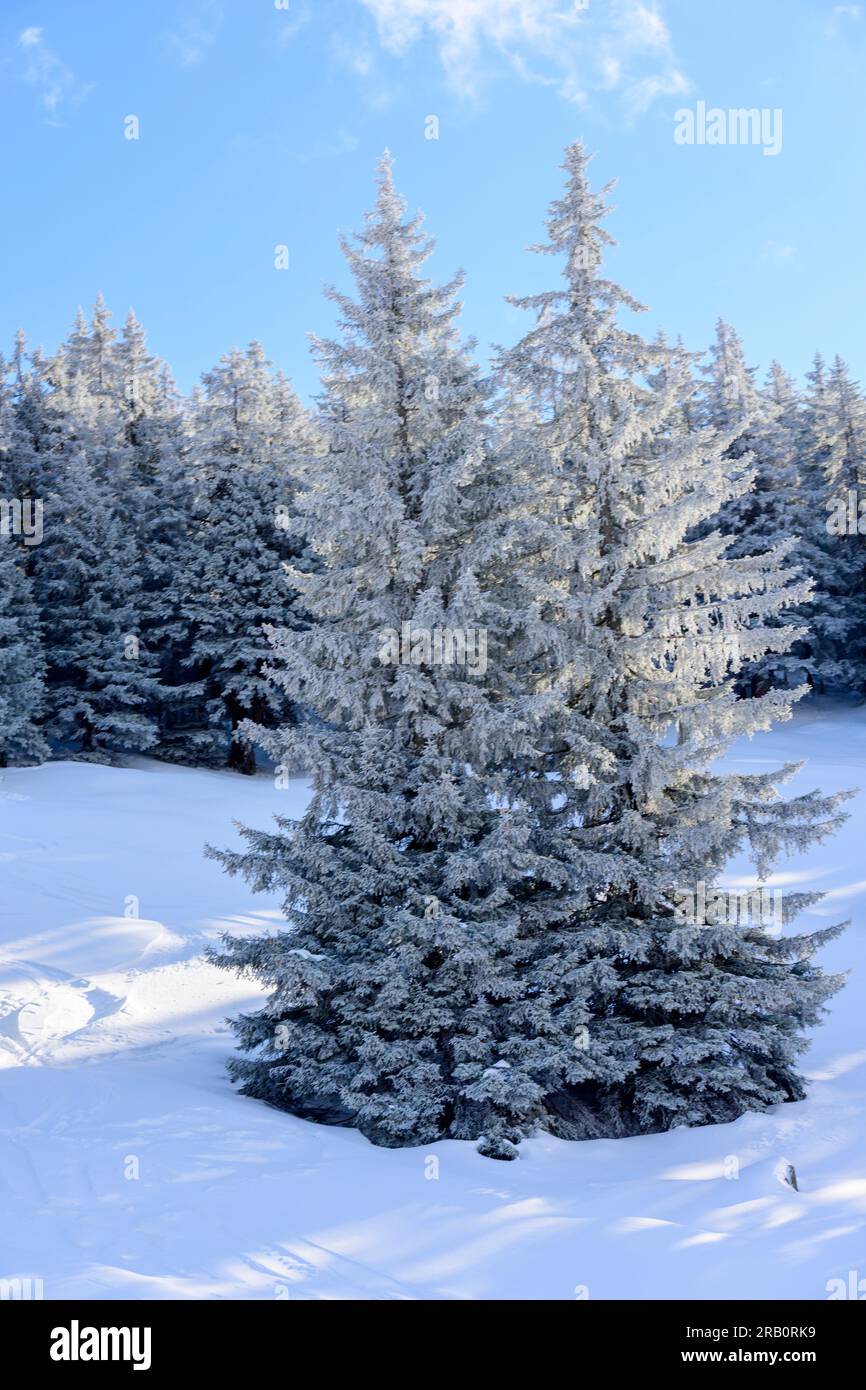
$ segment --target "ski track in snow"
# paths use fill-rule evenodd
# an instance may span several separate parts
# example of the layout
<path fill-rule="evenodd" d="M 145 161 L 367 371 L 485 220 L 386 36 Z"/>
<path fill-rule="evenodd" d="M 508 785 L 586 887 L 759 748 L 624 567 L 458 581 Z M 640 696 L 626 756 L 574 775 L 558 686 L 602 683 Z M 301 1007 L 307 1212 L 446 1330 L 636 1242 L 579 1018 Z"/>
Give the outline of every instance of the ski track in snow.
<path fill-rule="evenodd" d="M 520 1161 L 508 1164 L 482 1159 L 471 1144 L 450 1141 L 412 1150 L 376 1150 L 354 1131 L 318 1127 L 236 1095 L 223 1070 L 233 1043 L 224 1020 L 260 999 L 256 988 L 204 963 L 201 950 L 223 930 L 259 932 L 280 924 L 279 904 L 254 895 L 201 854 L 204 843 L 237 844 L 232 820 L 265 827 L 272 813 L 296 814 L 307 799 L 302 781 L 281 792 L 266 775 L 252 779 L 138 761 L 125 770 L 67 763 L 4 772 L 0 792 L 0 1278 L 41 1278 L 49 1298 L 465 1299 L 488 1298 L 825 1298 L 828 1279 L 866 1278 L 866 1030 L 862 1003 L 865 948 L 861 846 L 866 793 L 849 805 L 853 817 L 839 834 L 798 862 L 779 865 L 779 883 L 833 889 L 833 898 L 813 910 L 814 925 L 851 916 L 852 928 L 823 953 L 826 967 L 853 971 L 804 1063 L 812 1081 L 808 1100 L 722 1126 L 633 1139 L 570 1144 L 540 1135 L 524 1145 Z M 744 770 L 806 757 L 791 791 L 866 784 L 866 710 L 817 708 L 733 751 L 728 762 Z M 795 1193 L 775 1176 L 781 1160 L 794 1163 L 801 1188 Z M 749 875 L 745 860 L 730 866 L 731 879 Z"/>

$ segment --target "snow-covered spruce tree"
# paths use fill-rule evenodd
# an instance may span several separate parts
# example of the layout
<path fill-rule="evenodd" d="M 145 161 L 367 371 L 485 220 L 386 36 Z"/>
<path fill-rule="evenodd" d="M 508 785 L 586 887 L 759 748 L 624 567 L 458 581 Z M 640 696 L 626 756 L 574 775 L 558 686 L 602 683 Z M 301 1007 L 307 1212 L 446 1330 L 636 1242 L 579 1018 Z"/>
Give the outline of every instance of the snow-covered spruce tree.
<path fill-rule="evenodd" d="M 236 732 L 246 719 L 268 726 L 290 712 L 279 685 L 266 679 L 264 669 L 271 652 L 265 626 L 293 627 L 301 624 L 298 609 L 284 566 L 299 555 L 296 516 L 299 459 L 311 442 L 311 428 L 297 396 L 283 376 L 274 377 L 258 343 L 244 351 L 234 350 L 203 378 L 203 389 L 196 397 L 192 422 L 192 456 L 195 473 L 195 503 L 186 561 L 181 574 L 181 614 L 188 631 L 191 668 L 205 691 L 205 722 L 197 737 L 196 753 L 246 772 L 255 771 L 254 746 Z"/>
<path fill-rule="evenodd" d="M 755 369 L 746 365 L 742 342 L 734 329 L 720 318 L 708 364 L 701 369 L 706 381 L 681 409 L 686 429 L 707 425 L 731 438 L 723 454 L 736 486 L 735 495 L 722 505 L 718 515 L 704 518 L 697 529 L 702 536 L 717 529 L 731 538 L 727 553 L 731 559 L 753 555 L 785 545 L 802 562 L 802 538 L 814 523 L 810 510 L 811 490 L 800 470 L 802 419 L 801 405 L 792 379 L 774 361 L 762 390 L 755 385 Z M 795 687 L 809 676 L 809 664 L 803 661 L 808 635 L 789 651 L 769 650 L 744 663 L 738 682 L 738 691 L 760 695 L 773 683 Z M 767 615 L 768 626 L 797 625 L 809 628 L 804 609 L 787 610 L 780 616 Z"/>
<path fill-rule="evenodd" d="M 808 509 L 798 453 L 802 424 L 802 405 L 795 382 L 777 361 L 772 361 L 761 395 L 761 418 L 755 444 L 758 466 L 756 489 L 762 516 L 762 536 L 766 546 L 778 545 L 793 536 L 799 538 L 805 525 Z M 739 551 L 735 545 L 732 550 L 736 555 Z"/>
<path fill-rule="evenodd" d="M 19 329 L 10 363 L 0 362 L 0 471 L 2 475 L 2 496 L 17 499 L 22 508 L 21 519 L 24 523 L 18 536 L 19 550 L 18 563 L 30 575 L 38 547 L 41 507 L 51 477 L 50 454 L 43 450 L 47 434 L 44 400 L 45 382 L 41 363 L 37 356 L 35 368 L 31 366 L 24 334 Z"/>
<path fill-rule="evenodd" d="M 511 536 L 502 510 L 511 505 L 513 485 L 487 450 L 487 392 L 456 334 L 458 280 L 437 288 L 420 275 L 431 245 L 394 190 L 386 156 L 374 211 L 355 244 L 343 244 L 356 286 L 355 299 L 330 291 L 340 311 L 342 338 L 316 344 L 325 379 L 320 424 L 326 448 L 310 462 L 303 511 L 318 567 L 293 576 L 313 621 L 308 630 L 273 632 L 273 678 L 285 696 L 312 711 L 307 723 L 270 733 L 252 730 L 280 766 L 306 765 L 313 783 L 313 801 L 299 822 L 280 817 L 274 830 L 245 830 L 247 852 L 216 854 L 229 870 L 284 893 L 289 929 L 257 940 L 229 938 L 216 963 L 257 976 L 273 991 L 267 1006 L 234 1025 L 246 1057 L 230 1067 L 246 1092 L 308 1117 L 355 1125 L 376 1144 L 414 1145 L 443 1136 L 483 1139 L 486 1152 L 512 1154 L 516 1117 L 538 1112 L 540 1088 L 530 1074 L 501 1101 L 511 1037 L 500 1025 L 506 1003 L 518 993 L 526 948 L 522 905 L 539 870 L 530 815 L 515 796 L 519 767 L 535 760 L 531 731 L 541 699 L 514 685 L 506 666 L 511 627 L 523 620 L 509 608 Z"/>
<path fill-rule="evenodd" d="M 823 476 L 803 443 L 806 430 L 804 406 L 793 379 L 774 360 L 761 395 L 761 417 L 753 435 L 756 467 L 756 506 L 761 523 L 748 531 L 754 548 L 759 549 L 762 534 L 767 545 L 778 545 L 793 537 L 796 543 L 790 553 L 791 562 L 814 584 L 810 599 L 770 621 L 774 624 L 782 622 L 800 627 L 803 633 L 786 652 L 770 652 L 749 662 L 744 674 L 753 693 L 761 693 L 770 683 L 795 688 L 805 683 L 814 687 L 816 665 L 812 655 L 816 575 L 825 563 L 815 542 L 816 506 L 825 517 Z M 730 553 L 744 553 L 735 539 Z"/>
<path fill-rule="evenodd" d="M 794 480 L 789 459 L 784 476 L 780 476 L 778 459 L 765 447 L 767 426 L 778 418 L 779 410 L 772 403 L 772 379 L 763 393 L 755 384 L 756 369 L 747 365 L 741 339 L 734 329 L 720 318 L 716 325 L 716 337 L 710 349 L 708 364 L 702 368 L 706 380 L 696 397 L 698 422 L 730 437 L 724 456 L 734 480 L 748 480 L 749 486 L 736 488 L 735 495 L 722 505 L 719 514 L 703 523 L 703 532 L 717 528 L 732 539 L 727 553 L 732 557 L 753 555 L 776 545 L 792 534 L 785 527 L 792 503 L 791 491 Z"/>
<path fill-rule="evenodd" d="M 732 557 L 750 556 L 777 546 L 798 535 L 803 522 L 797 448 L 802 421 L 799 400 L 794 383 L 776 362 L 772 364 L 763 390 L 755 388 L 753 368 L 746 367 L 741 340 L 731 327 L 720 320 L 705 384 L 700 394 L 700 420 L 717 431 L 736 435 L 725 451 L 725 459 L 733 463 L 733 476 L 753 474 L 753 485 L 724 505 L 713 524 L 732 539 L 727 553 Z"/>
<path fill-rule="evenodd" d="M 49 753 L 39 728 L 44 698 L 44 665 L 39 618 L 25 566 L 29 543 L 38 541 L 37 514 L 30 508 L 26 516 L 28 536 L 15 531 L 16 508 L 25 504 L 27 498 L 25 437 L 15 417 L 13 395 L 6 365 L 0 358 L 0 504 L 4 509 L 0 522 L 0 766 L 42 761 Z"/>
<path fill-rule="evenodd" d="M 758 432 L 763 415 L 763 403 L 755 381 L 755 369 L 746 365 L 742 342 L 734 329 L 720 318 L 716 325 L 716 337 L 710 348 L 709 363 L 702 369 L 706 379 L 698 400 L 698 421 L 731 437 L 724 452 L 733 480 L 749 479 L 749 486 L 735 489 L 735 494 L 722 505 L 719 516 L 705 523 L 705 529 L 715 527 L 732 537 L 731 554 L 746 555 L 768 548 L 758 490 L 768 484 L 760 475 L 757 445 Z"/>
<path fill-rule="evenodd" d="M 21 497 L 25 489 L 24 431 L 19 423 L 15 407 L 15 387 L 17 377 L 26 348 L 23 335 L 19 332 L 16 336 L 15 349 L 10 360 L 0 353 L 0 493 L 4 498 Z"/>
<path fill-rule="evenodd" d="M 851 378 L 846 364 L 837 356 L 829 372 L 819 354 L 808 377 L 805 416 L 798 440 L 804 517 L 798 560 L 814 581 L 814 596 L 802 615 L 809 630 L 803 650 L 803 660 L 813 684 L 820 690 L 866 692 L 866 520 L 859 522 L 859 509 L 866 494 L 866 400 Z"/>
<path fill-rule="evenodd" d="M 11 537 L 0 531 L 0 767 L 42 762 L 49 752 L 39 727 L 44 697 L 44 663 L 38 612 L 31 593 L 31 582 L 21 568 L 18 548 Z"/>
<path fill-rule="evenodd" d="M 823 532 L 825 481 L 809 443 L 802 404 L 792 379 L 774 361 L 763 390 L 754 385 L 755 369 L 747 366 L 740 338 L 730 326 L 719 319 L 709 364 L 703 369 L 706 379 L 698 398 L 698 419 L 718 430 L 735 434 L 724 453 L 735 479 L 751 477 L 751 485 L 722 506 L 719 515 L 702 522 L 701 535 L 717 528 L 732 538 L 728 553 L 732 558 L 754 555 L 786 543 L 805 577 L 813 577 L 827 565 Z M 819 614 L 812 600 L 778 617 L 767 616 L 768 625 L 791 624 L 803 627 L 803 635 L 784 652 L 773 648 L 745 663 L 738 682 L 740 692 L 761 694 L 772 684 L 794 688 L 805 680 L 812 686 L 820 663 L 811 629 Z"/>
<path fill-rule="evenodd" d="M 191 633 L 184 616 L 182 575 L 189 558 L 193 503 L 189 430 L 185 410 L 167 366 L 149 353 L 143 327 L 130 309 L 121 336 L 113 346 L 109 381 L 117 420 L 116 428 L 125 445 L 124 480 L 117 497 L 118 510 L 134 536 L 141 587 L 139 602 L 140 643 L 159 673 L 158 703 L 147 711 L 159 722 L 158 756 L 196 763 L 194 726 L 202 721 L 204 689 L 191 670 Z"/>
<path fill-rule="evenodd" d="M 681 405 L 692 388 L 688 361 L 621 328 L 617 312 L 636 303 L 601 274 L 605 197 L 590 190 L 581 145 L 566 152 L 566 192 L 550 211 L 548 252 L 563 259 L 564 286 L 519 302 L 536 313 L 536 324 L 502 360 L 503 377 L 532 410 L 528 429 L 512 431 L 504 444 L 518 469 L 539 471 L 538 494 L 550 523 L 549 546 L 519 576 L 538 596 L 538 625 L 526 632 L 525 666 L 542 690 L 555 693 L 544 756 L 527 776 L 524 793 L 545 859 L 521 894 L 521 929 L 529 948 L 509 997 L 500 1001 L 503 1101 L 536 1087 L 536 1121 L 565 1136 L 607 1135 L 724 1121 L 804 1094 L 796 1063 L 805 1035 L 840 982 L 811 963 L 816 949 L 841 928 L 775 937 L 761 922 L 701 921 L 682 906 L 712 892 L 729 857 L 741 846 L 751 850 L 761 880 L 781 851 L 800 851 L 836 826 L 840 798 L 810 793 L 782 801 L 776 787 L 797 769 L 754 775 L 718 772 L 715 762 L 733 740 L 786 717 L 801 690 L 738 699 L 735 684 L 741 663 L 768 650 L 783 651 L 797 635 L 796 628 L 772 625 L 787 606 L 804 601 L 809 587 L 786 562 L 788 542 L 765 547 L 758 556 L 731 556 L 729 539 L 703 524 L 748 489 L 749 475 L 731 468 L 731 450 L 740 429 L 683 431 Z M 815 897 L 798 893 L 784 900 L 784 919 L 790 923 Z"/>
<path fill-rule="evenodd" d="M 725 452 L 735 471 L 751 469 L 755 485 L 725 505 L 712 523 L 732 537 L 731 556 L 754 554 L 794 536 L 796 562 L 814 582 L 814 596 L 793 615 L 806 632 L 787 654 L 768 653 L 748 664 L 744 674 L 753 689 L 763 688 L 767 682 L 788 683 L 803 675 L 819 690 L 866 689 L 866 545 L 856 529 L 857 502 L 866 479 L 866 403 L 840 358 L 828 372 L 820 355 L 815 358 L 804 407 L 791 380 L 775 362 L 763 392 L 754 387 L 754 369 L 746 366 L 741 342 L 734 330 L 720 319 L 701 397 L 701 418 L 718 429 L 737 429 L 737 436 Z"/>
<path fill-rule="evenodd" d="M 118 503 L 129 480 L 128 452 L 109 384 L 111 335 L 104 306 L 99 302 L 90 333 L 81 315 L 70 340 L 48 363 L 36 358 L 21 387 L 20 418 L 28 423 L 31 453 L 44 495 L 44 536 L 31 561 L 34 596 L 39 606 L 47 667 L 45 734 L 60 753 L 104 762 L 122 753 L 149 749 L 156 741 L 156 724 L 148 712 L 158 702 L 154 660 L 140 642 L 141 586 L 136 538 Z"/>

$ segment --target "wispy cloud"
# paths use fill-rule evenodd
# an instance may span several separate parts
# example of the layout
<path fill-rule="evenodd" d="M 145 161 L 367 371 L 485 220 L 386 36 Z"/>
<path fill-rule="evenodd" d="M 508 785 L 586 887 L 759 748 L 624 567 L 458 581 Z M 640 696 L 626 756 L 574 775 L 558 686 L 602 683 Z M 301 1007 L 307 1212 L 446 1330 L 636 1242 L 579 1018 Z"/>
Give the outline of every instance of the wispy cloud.
<path fill-rule="evenodd" d="M 22 31 L 17 39 L 24 61 L 23 78 L 38 92 L 42 105 L 50 115 L 55 118 L 64 104 L 72 106 L 78 105 L 91 89 L 91 85 L 80 80 L 55 51 L 46 44 L 42 28 L 31 26 Z"/>
<path fill-rule="evenodd" d="M 824 32 L 827 37 L 836 38 L 849 23 L 859 21 L 862 15 L 862 6 L 858 3 L 844 3 L 834 5 L 824 25 Z"/>
<path fill-rule="evenodd" d="M 310 23 L 312 16 L 309 6 L 305 3 L 293 6 L 293 13 L 291 18 L 282 24 L 278 32 L 277 43 L 282 46 L 291 43 L 298 33 Z"/>
<path fill-rule="evenodd" d="M 617 91 L 633 110 L 643 110 L 661 95 L 678 95 L 689 89 L 689 82 L 676 66 L 670 34 L 655 0 L 359 0 L 373 15 L 382 45 L 393 53 L 402 54 L 423 37 L 433 38 L 450 85 L 464 97 L 474 99 L 503 65 L 527 80 L 556 86 L 565 98 L 586 105 L 594 91 Z"/>
<path fill-rule="evenodd" d="M 195 0 L 182 6 L 172 27 L 162 35 L 168 53 L 183 67 L 196 66 L 204 60 L 215 43 L 224 20 L 224 12 L 221 0 Z"/>
<path fill-rule="evenodd" d="M 633 112 L 640 112 L 649 108 L 659 97 L 680 95 L 689 91 L 691 85 L 687 78 L 676 68 L 668 72 L 640 78 L 630 83 L 627 95 L 628 104 Z"/>
<path fill-rule="evenodd" d="M 396 91 L 382 73 L 375 44 L 357 35 L 350 36 L 336 32 L 331 38 L 331 50 L 337 62 L 357 79 L 362 96 L 367 105 L 375 110 L 383 110 L 392 103 Z"/>

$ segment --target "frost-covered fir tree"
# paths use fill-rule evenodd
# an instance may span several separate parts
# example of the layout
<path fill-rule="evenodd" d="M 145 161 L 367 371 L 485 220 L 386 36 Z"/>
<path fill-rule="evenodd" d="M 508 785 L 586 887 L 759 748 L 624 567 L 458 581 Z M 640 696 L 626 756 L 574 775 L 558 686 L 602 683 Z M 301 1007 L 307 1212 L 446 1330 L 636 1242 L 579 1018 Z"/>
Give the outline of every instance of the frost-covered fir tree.
<path fill-rule="evenodd" d="M 39 606 L 47 667 L 45 734 L 59 751 L 88 759 L 107 760 L 119 754 L 152 748 L 158 734 L 152 712 L 157 702 L 156 660 L 142 644 L 140 559 L 132 524 L 118 503 L 129 483 L 129 455 L 110 385 L 112 335 L 100 300 L 89 331 L 81 314 L 69 342 L 47 363 L 36 357 L 21 384 L 19 418 L 28 430 L 31 462 L 35 463 L 44 500 L 44 538 L 31 559 L 34 596 Z"/>
<path fill-rule="evenodd" d="M 210 747 L 210 732 L 197 733 L 203 720 L 204 685 L 195 675 L 191 650 L 192 634 L 185 613 L 184 577 L 192 544 L 194 491 L 190 432 L 186 412 L 166 364 L 149 353 L 143 328 L 131 309 L 113 351 L 110 383 L 117 413 L 117 429 L 125 445 L 124 482 L 116 501 L 135 539 L 141 587 L 139 604 L 141 644 L 159 672 L 158 705 L 151 711 L 159 720 L 159 743 L 155 751 L 165 758 L 194 763 L 200 760 L 203 745 Z"/>
<path fill-rule="evenodd" d="M 296 597 L 290 588 L 284 566 L 298 555 L 296 500 L 301 458 L 312 442 L 311 428 L 299 400 L 285 377 L 274 377 L 258 343 L 243 352 L 235 349 L 205 376 L 193 410 L 191 454 L 195 473 L 195 500 L 186 561 L 181 574 L 181 614 L 188 631 L 191 668 L 201 683 L 205 699 L 205 724 L 197 733 L 197 753 L 249 773 L 255 770 L 254 745 L 236 733 L 245 720 L 272 725 L 288 708 L 279 687 L 264 676 L 271 650 L 265 628 L 299 625 Z"/>
<path fill-rule="evenodd" d="M 801 532 L 800 563 L 814 579 L 814 595 L 803 615 L 809 630 L 804 647 L 804 661 L 814 685 L 821 690 L 866 693 L 866 399 L 852 379 L 845 363 L 837 356 L 829 371 L 819 353 L 808 376 L 809 386 L 799 444 L 803 490 L 804 521 Z"/>
<path fill-rule="evenodd" d="M 31 546 L 38 543 L 42 527 L 41 513 L 37 511 L 27 485 L 26 437 L 16 418 L 12 390 L 6 365 L 0 358 L 0 766 L 43 761 L 49 751 L 38 726 L 44 703 L 44 662 L 38 611 L 33 599 L 31 582 L 26 572 L 26 559 Z"/>
<path fill-rule="evenodd" d="M 698 399 L 698 421 L 730 436 L 724 452 L 733 480 L 748 481 L 748 486 L 736 488 L 733 496 L 723 504 L 718 516 L 704 522 L 704 530 L 716 527 L 732 538 L 729 555 L 750 555 L 765 549 L 779 539 L 775 532 L 769 536 L 763 507 L 773 495 L 773 464 L 762 457 L 759 446 L 760 430 L 765 418 L 765 402 L 755 383 L 756 368 L 747 366 L 742 343 L 734 329 L 720 318 L 716 325 L 716 336 L 709 353 L 709 363 L 703 369 L 706 380 Z"/>
<path fill-rule="evenodd" d="M 742 343 L 736 331 L 720 318 L 708 363 L 702 370 L 706 379 L 700 391 L 690 397 L 682 410 L 688 429 L 702 424 L 730 436 L 724 455 L 737 489 L 716 516 L 707 517 L 698 528 L 701 535 L 717 529 L 731 538 L 727 554 L 732 558 L 754 555 L 783 546 L 803 562 L 802 538 L 814 524 L 811 511 L 812 490 L 801 469 L 802 410 L 793 380 L 774 361 L 762 390 L 755 385 L 755 369 L 747 365 Z M 771 683 L 795 687 L 809 676 L 809 664 L 804 660 L 809 634 L 789 651 L 770 650 L 745 663 L 737 687 L 747 693 L 763 693 Z M 780 617 L 767 619 L 769 626 L 799 624 L 808 627 L 805 609 L 788 610 Z"/>
<path fill-rule="evenodd" d="M 44 697 L 44 665 L 38 612 L 31 593 L 31 582 L 22 570 L 19 558 L 20 552 L 13 539 L 0 530 L 0 767 L 40 762 L 47 756 L 48 750 L 39 726 Z"/>
<path fill-rule="evenodd" d="M 779 852 L 801 849 L 834 827 L 839 799 L 810 793 L 782 801 L 776 787 L 797 769 L 751 775 L 717 771 L 716 761 L 733 739 L 787 717 L 800 690 L 739 699 L 735 687 L 742 661 L 789 646 L 798 630 L 777 624 L 786 607 L 804 601 L 809 588 L 787 561 L 788 543 L 765 545 L 758 556 L 732 556 L 729 538 L 706 526 L 707 519 L 746 494 L 751 478 L 730 463 L 742 425 L 683 433 L 681 403 L 692 389 L 688 363 L 622 328 L 617 311 L 638 306 L 602 274 L 605 200 L 588 186 L 585 153 L 578 144 L 566 153 L 566 193 L 552 208 L 546 252 L 562 259 L 562 288 L 518 302 L 535 312 L 536 324 L 502 362 L 508 381 L 535 407 L 530 429 L 506 441 L 517 466 L 536 468 L 550 526 L 548 552 L 520 577 L 538 593 L 539 627 L 527 633 L 526 667 L 540 688 L 556 694 L 544 756 L 527 778 L 525 794 L 546 850 L 546 869 L 527 886 L 521 923 L 532 950 L 499 1013 L 506 1038 L 503 1095 L 537 1087 L 537 1104 L 526 1118 L 567 1136 L 614 1134 L 723 1121 L 804 1094 L 796 1063 L 806 1034 L 839 984 L 811 962 L 817 948 L 840 928 L 805 934 L 774 934 L 763 921 L 742 922 L 699 910 L 734 851 L 749 848 L 762 880 Z M 787 895 L 782 914 L 789 923 L 814 897 Z M 510 1111 L 522 1128 L 521 1107 L 513 1100 Z"/>
<path fill-rule="evenodd" d="M 45 538 L 35 567 L 34 589 L 42 613 L 48 669 L 45 730 L 59 753 L 105 762 L 120 754 L 151 749 L 157 740 L 157 726 L 149 713 L 157 702 L 157 683 L 142 658 L 139 621 L 140 582 L 135 567 L 136 549 L 92 471 L 84 452 L 59 457 L 55 488 L 45 501 Z"/>
<path fill-rule="evenodd" d="M 814 527 L 813 465 L 802 457 L 803 409 L 794 380 L 774 360 L 755 404 L 748 439 L 755 475 L 754 489 L 749 495 L 749 510 L 740 533 L 733 533 L 728 555 L 740 556 L 783 546 L 806 578 L 813 575 L 804 539 Z M 772 627 L 781 624 L 800 626 L 804 635 L 786 651 L 773 650 L 746 663 L 739 686 L 759 694 L 771 684 L 795 687 L 811 679 L 811 664 L 804 659 L 810 639 L 810 600 L 794 609 L 786 609 L 779 617 L 767 619 Z"/>
<path fill-rule="evenodd" d="M 0 358 L 0 491 L 5 499 L 14 499 L 21 509 L 18 515 L 18 527 L 8 527 L 16 536 L 19 548 L 18 562 L 26 574 L 30 574 L 43 528 L 42 522 L 44 498 L 51 476 L 50 455 L 47 448 L 42 452 L 45 431 L 39 428 L 45 418 L 43 372 L 31 369 L 24 333 L 20 330 L 16 335 L 14 352 L 9 363 Z"/>
<path fill-rule="evenodd" d="M 123 510 L 132 485 L 132 460 L 125 427 L 126 404 L 119 368 L 117 335 L 111 323 L 112 316 L 101 293 L 97 298 L 89 321 L 80 307 L 73 330 L 50 365 L 48 375 L 52 389 L 50 404 L 58 420 L 62 411 L 66 436 L 87 453 L 94 479 L 105 487 L 113 498 L 119 516 L 127 520 Z"/>
<path fill-rule="evenodd" d="M 293 576 L 313 621 L 308 630 L 273 634 L 274 679 L 287 697 L 312 711 L 307 723 L 258 736 L 282 770 L 302 762 L 312 778 L 313 800 L 300 822 L 281 817 L 273 830 L 246 830 L 247 852 L 219 854 L 230 871 L 284 892 L 288 929 L 256 940 L 229 939 L 219 963 L 255 975 L 273 990 L 265 1009 L 237 1020 L 236 1032 L 248 1057 L 231 1066 L 245 1091 L 300 1114 L 355 1126 L 377 1143 L 398 1147 L 446 1136 L 483 1139 L 488 1152 L 510 1151 L 510 1105 L 499 1104 L 510 1039 L 498 1022 L 519 984 L 525 950 L 522 915 L 539 867 L 530 814 L 515 795 L 519 765 L 534 760 L 532 729 L 544 702 L 515 682 L 508 669 L 510 637 L 524 619 L 510 604 L 509 555 L 515 546 L 505 513 L 513 488 L 488 451 L 487 392 L 456 334 L 458 280 L 439 288 L 421 276 L 431 245 L 394 191 L 388 158 L 384 159 L 375 209 L 355 243 L 343 245 L 356 285 L 355 298 L 331 292 L 340 314 L 342 338 L 316 344 L 325 379 L 320 424 L 326 447 L 310 464 L 303 511 L 318 565 Z M 519 1106 L 533 1106 L 538 1086 L 528 1079 Z"/>
<path fill-rule="evenodd" d="M 817 552 L 813 540 L 816 507 L 823 512 L 824 487 L 819 469 L 804 448 L 805 421 L 803 404 L 793 379 L 774 360 L 761 395 L 761 415 L 753 436 L 756 470 L 755 506 L 758 522 L 746 534 L 754 549 L 761 549 L 762 537 L 766 545 L 777 545 L 795 540 L 790 559 L 814 585 Z M 794 688 L 805 683 L 813 686 L 815 665 L 811 656 L 813 640 L 814 590 L 808 600 L 771 621 L 797 625 L 803 632 L 787 652 L 770 652 L 749 663 L 744 674 L 752 691 L 760 692 L 770 683 Z M 729 554 L 745 553 L 741 542 L 735 539 Z"/>

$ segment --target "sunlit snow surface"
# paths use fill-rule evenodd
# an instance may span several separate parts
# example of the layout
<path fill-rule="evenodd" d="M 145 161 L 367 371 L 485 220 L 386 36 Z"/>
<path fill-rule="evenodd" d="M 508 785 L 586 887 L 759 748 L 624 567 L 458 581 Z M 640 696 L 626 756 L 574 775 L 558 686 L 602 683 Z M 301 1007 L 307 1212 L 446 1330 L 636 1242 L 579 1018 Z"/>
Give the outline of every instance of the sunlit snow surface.
<path fill-rule="evenodd" d="M 353 1131 L 318 1127 L 234 1094 L 223 1069 L 232 1044 L 224 1018 L 255 1002 L 255 990 L 201 961 L 201 950 L 224 928 L 259 932 L 280 922 L 277 902 L 255 896 L 201 855 L 203 843 L 237 844 L 232 819 L 264 828 L 273 812 L 293 815 L 305 804 L 304 784 L 278 791 L 270 779 L 171 768 L 144 761 L 126 770 L 65 763 L 3 773 L 0 790 L 0 1278 L 43 1279 L 45 1298 L 555 1298 L 826 1298 L 829 1279 L 866 1278 L 866 917 L 866 795 L 849 804 L 853 816 L 841 833 L 799 861 L 780 864 L 778 885 L 831 891 L 812 916 L 815 924 L 851 916 L 851 929 L 823 953 L 826 966 L 853 972 L 804 1064 L 812 1080 L 809 1100 L 729 1125 L 631 1140 L 567 1143 L 538 1136 L 509 1165 L 481 1158 L 470 1144 L 451 1142 L 401 1152 L 375 1149 Z M 866 785 L 866 710 L 823 708 L 735 749 L 728 765 L 753 770 L 800 757 L 809 760 L 791 790 Z M 795 1165 L 801 1191 L 786 1187 L 775 1174 L 781 1159 Z M 731 865 L 731 886 L 745 880 L 746 863 Z"/>

